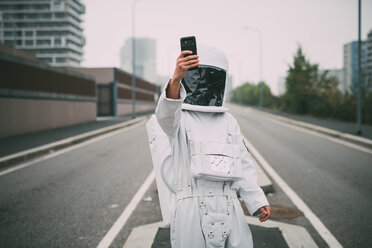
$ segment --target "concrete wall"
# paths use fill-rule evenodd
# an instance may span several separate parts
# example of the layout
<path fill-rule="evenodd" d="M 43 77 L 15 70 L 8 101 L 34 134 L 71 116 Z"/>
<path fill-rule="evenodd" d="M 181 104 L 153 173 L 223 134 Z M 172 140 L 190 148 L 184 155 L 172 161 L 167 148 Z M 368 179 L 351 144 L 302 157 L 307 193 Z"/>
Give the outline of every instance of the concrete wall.
<path fill-rule="evenodd" d="M 140 102 L 136 102 L 135 110 L 137 114 L 139 113 L 151 111 L 154 111 L 156 107 L 156 103 L 150 103 Z M 117 106 L 117 115 L 119 116 L 126 115 L 130 115 L 132 112 L 132 104 L 128 102 L 129 103 L 118 103 Z"/>
<path fill-rule="evenodd" d="M 91 77 L 64 69 L 58 68 L 53 68 L 44 64 L 18 57 L 8 54 L 0 53 L 0 137 L 15 135 L 54 128 L 96 120 L 96 104 L 97 100 L 96 93 L 96 81 Z"/>
<path fill-rule="evenodd" d="M 128 115 L 132 113 L 132 104 L 126 103 L 128 104 L 124 103 L 120 103 L 118 104 L 117 105 L 117 115 L 120 116 L 124 115 Z"/>
<path fill-rule="evenodd" d="M 156 106 L 155 104 L 136 104 L 136 112 L 138 113 L 150 111 L 155 110 Z"/>
<path fill-rule="evenodd" d="M 43 100 L 25 99 L 0 98 L 0 114 L 1 118 L 0 123 L 0 137 L 2 137 L 24 133 L 37 131 L 54 128 L 95 120 L 96 116 L 96 102 L 80 102 Z"/>

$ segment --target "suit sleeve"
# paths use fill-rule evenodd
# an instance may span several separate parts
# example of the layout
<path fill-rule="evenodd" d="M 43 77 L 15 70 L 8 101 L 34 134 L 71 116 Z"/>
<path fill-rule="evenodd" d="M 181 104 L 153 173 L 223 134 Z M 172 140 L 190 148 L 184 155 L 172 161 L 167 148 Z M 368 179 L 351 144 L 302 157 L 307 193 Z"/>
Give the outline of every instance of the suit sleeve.
<path fill-rule="evenodd" d="M 178 130 L 181 117 L 182 113 L 182 104 L 186 96 L 186 92 L 181 82 L 180 95 L 179 99 L 172 99 L 166 97 L 166 91 L 168 87 L 171 80 L 169 80 L 165 86 L 160 96 L 155 112 L 156 117 L 159 124 L 163 130 L 170 138 L 174 137 Z"/>
<path fill-rule="evenodd" d="M 262 189 L 258 186 L 257 181 L 257 175 L 255 167 L 252 161 L 252 157 L 246 146 L 238 124 L 234 118 L 234 128 L 239 146 L 242 169 L 242 179 L 233 183 L 231 187 L 238 190 L 240 195 L 252 216 L 260 207 L 264 206 L 269 205 L 268 201 Z"/>

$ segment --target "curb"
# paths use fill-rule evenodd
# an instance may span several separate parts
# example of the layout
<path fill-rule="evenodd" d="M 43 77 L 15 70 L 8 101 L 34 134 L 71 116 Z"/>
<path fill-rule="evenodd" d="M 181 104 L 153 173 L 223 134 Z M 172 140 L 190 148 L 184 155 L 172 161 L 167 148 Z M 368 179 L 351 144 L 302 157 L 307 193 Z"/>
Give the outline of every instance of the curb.
<path fill-rule="evenodd" d="M 139 118 L 134 119 L 110 126 L 102 128 L 82 134 L 64 139 L 44 145 L 26 150 L 16 153 L 5 156 L 0 158 L 0 168 L 4 167 L 20 162 L 48 153 L 53 150 L 58 150 L 87 140 L 100 135 L 113 131 L 136 124 L 146 119 L 148 117 L 144 116 Z"/>
<path fill-rule="evenodd" d="M 291 124 L 297 126 L 315 131 L 326 135 L 344 140 L 355 144 L 363 146 L 367 148 L 372 149 L 372 140 L 354 135 L 334 130 L 320 126 L 300 121 L 290 119 L 290 118 L 280 116 L 262 111 L 249 107 L 247 107 L 249 110 L 266 116 L 277 120 Z"/>

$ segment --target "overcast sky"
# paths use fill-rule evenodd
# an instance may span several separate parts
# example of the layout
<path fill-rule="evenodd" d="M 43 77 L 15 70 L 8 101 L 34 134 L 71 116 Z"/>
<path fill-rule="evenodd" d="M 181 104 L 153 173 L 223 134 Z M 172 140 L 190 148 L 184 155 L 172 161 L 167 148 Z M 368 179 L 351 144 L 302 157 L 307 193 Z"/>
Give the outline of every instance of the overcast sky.
<path fill-rule="evenodd" d="M 256 31 L 242 29 L 247 26 L 261 30 L 263 37 L 263 79 L 267 81 L 274 94 L 278 91 L 277 86 L 279 77 L 285 75 L 297 47 L 301 44 L 306 55 L 314 63 L 319 63 L 322 69 L 342 68 L 343 45 L 358 38 L 358 0 L 350 0 L 223 0 L 139 0 L 136 5 L 136 37 L 147 37 L 157 39 L 157 73 L 165 76 L 173 74 L 176 59 L 180 51 L 179 42 L 179 37 L 194 35 L 198 42 L 209 44 L 224 50 L 229 60 L 229 73 L 233 75 L 233 86 L 235 87 L 245 81 L 257 82 L 259 78 L 259 37 Z M 86 42 L 83 66 L 89 67 L 104 66 L 120 66 L 120 48 L 128 38 L 132 36 L 132 6 L 133 0 L 83 0 L 86 5 L 86 13 L 84 17 L 84 23 Z M 362 0 L 362 39 L 366 39 L 368 31 L 372 29 L 372 0 Z"/>

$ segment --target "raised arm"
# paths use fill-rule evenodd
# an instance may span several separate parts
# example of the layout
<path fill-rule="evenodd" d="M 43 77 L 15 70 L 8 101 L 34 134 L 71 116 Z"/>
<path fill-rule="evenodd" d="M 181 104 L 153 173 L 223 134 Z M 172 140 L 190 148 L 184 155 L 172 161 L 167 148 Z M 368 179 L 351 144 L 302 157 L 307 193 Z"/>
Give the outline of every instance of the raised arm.
<path fill-rule="evenodd" d="M 160 97 L 156 110 L 156 115 L 158 122 L 164 131 L 168 136 L 173 137 L 178 129 L 181 116 L 181 107 L 186 95 L 185 89 L 181 83 L 182 78 L 186 75 L 188 69 L 199 65 L 198 55 L 192 55 L 185 57 L 185 55 L 193 53 L 190 51 L 184 51 L 178 56 L 176 67 L 172 79 L 168 81 Z"/>

